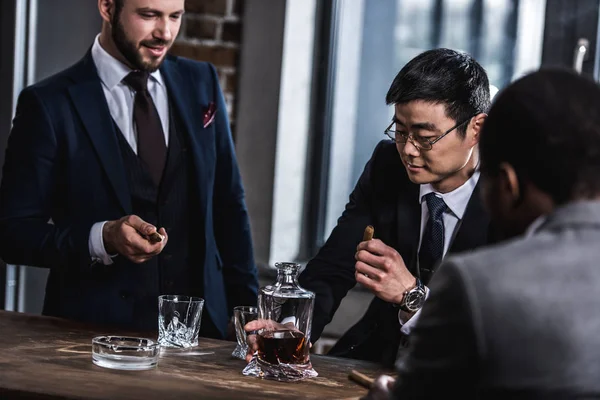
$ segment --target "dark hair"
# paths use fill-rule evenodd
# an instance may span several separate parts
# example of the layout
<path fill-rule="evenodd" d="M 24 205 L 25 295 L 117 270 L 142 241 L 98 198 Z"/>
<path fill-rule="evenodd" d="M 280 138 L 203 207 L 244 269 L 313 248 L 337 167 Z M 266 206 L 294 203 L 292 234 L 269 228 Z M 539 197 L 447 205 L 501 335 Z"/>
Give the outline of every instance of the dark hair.
<path fill-rule="evenodd" d="M 121 12 L 124 6 L 124 4 L 125 0 L 114 0 L 115 9 L 112 22 L 113 24 L 117 22 L 119 18 Z"/>
<path fill-rule="evenodd" d="M 490 105 L 490 89 L 487 74 L 478 62 L 468 54 L 449 49 L 440 48 L 423 52 L 407 63 L 396 76 L 389 89 L 385 99 L 387 104 L 402 104 L 417 100 L 421 100 L 438 104 L 446 104 L 446 115 L 459 123 L 481 112 L 487 112 Z M 466 135 L 466 124 L 457 129 L 462 136 Z"/>
<path fill-rule="evenodd" d="M 600 193 L 600 89 L 595 82 L 567 70 L 553 68 L 541 70 L 521 78 L 500 92 L 492 106 L 481 133 L 480 148 L 482 170 L 486 175 L 494 176 L 501 162 L 507 162 L 515 168 L 521 187 L 526 180 L 549 195 L 559 205 L 572 200 L 595 197 Z"/>

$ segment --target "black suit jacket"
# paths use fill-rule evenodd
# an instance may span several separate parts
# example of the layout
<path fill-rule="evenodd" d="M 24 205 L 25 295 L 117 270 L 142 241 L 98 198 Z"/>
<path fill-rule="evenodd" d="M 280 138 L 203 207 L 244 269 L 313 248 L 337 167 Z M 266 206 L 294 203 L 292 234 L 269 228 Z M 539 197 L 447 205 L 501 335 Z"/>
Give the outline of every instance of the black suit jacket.
<path fill-rule="evenodd" d="M 143 283 L 131 278 L 132 268 L 106 268 L 92 263 L 88 246 L 89 231 L 95 222 L 117 219 L 132 213 L 130 192 L 113 122 L 92 57 L 89 51 L 83 59 L 67 70 L 23 90 L 19 97 L 16 114 L 8 143 L 0 191 L 0 256 L 8 263 L 50 268 L 50 274 L 46 294 L 46 303 L 51 302 L 53 315 L 95 323 L 124 325 L 131 317 L 134 305 L 119 294 Z M 253 256 L 248 215 L 224 101 L 215 68 L 211 64 L 168 56 L 160 68 L 174 112 L 182 123 L 181 133 L 189 145 L 187 152 L 192 161 L 194 209 L 199 217 L 190 221 L 201 240 L 195 257 L 202 261 L 195 267 L 202 271 L 205 301 L 204 309 L 223 337 L 234 305 L 255 304 L 258 284 Z M 205 128 L 202 115 L 212 102 L 217 108 L 214 122 Z"/>
<path fill-rule="evenodd" d="M 313 342 L 319 338 L 325 326 L 329 323 L 347 292 L 355 286 L 355 259 L 356 247 L 361 241 L 366 225 L 374 225 L 375 237 L 396 249 L 403 258 L 410 272 L 417 276 L 417 257 L 420 229 L 421 206 L 419 200 L 419 186 L 410 181 L 393 142 L 387 140 L 379 143 L 364 170 L 337 225 L 315 258 L 311 260 L 300 276 L 300 285 L 316 294 L 315 306 L 311 336 Z M 338 356 L 382 362 L 391 366 L 395 360 L 400 340 L 400 325 L 398 321 L 398 309 L 391 304 L 375 297 L 366 313 L 361 320 L 343 335 L 329 354 Z M 488 243 L 489 220 L 480 202 L 477 185 L 469 202 L 460 226 L 448 253 L 455 253 L 475 248 Z"/>

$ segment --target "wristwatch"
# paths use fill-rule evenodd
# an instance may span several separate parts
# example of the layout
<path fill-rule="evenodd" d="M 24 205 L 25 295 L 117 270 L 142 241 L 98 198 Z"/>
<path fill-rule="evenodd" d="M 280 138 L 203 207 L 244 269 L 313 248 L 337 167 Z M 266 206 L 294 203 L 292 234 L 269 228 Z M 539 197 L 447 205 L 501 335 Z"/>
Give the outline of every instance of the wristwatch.
<path fill-rule="evenodd" d="M 400 309 L 406 312 L 413 313 L 419 310 L 423 306 L 426 296 L 426 292 L 424 286 L 418 277 L 416 279 L 416 286 L 411 289 L 406 291 L 403 296 L 401 303 L 399 305 Z"/>

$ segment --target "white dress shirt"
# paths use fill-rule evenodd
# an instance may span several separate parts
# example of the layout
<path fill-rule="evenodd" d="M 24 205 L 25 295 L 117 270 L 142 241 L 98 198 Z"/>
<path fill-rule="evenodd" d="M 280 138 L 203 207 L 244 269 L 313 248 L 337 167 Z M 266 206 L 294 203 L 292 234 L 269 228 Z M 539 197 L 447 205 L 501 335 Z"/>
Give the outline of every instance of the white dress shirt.
<path fill-rule="evenodd" d="M 98 35 L 95 40 L 91 50 L 92 57 L 102 84 L 103 91 L 112 118 L 131 147 L 137 155 L 137 133 L 133 118 L 135 91 L 121 81 L 133 70 L 105 51 L 100 44 Z M 168 146 L 169 134 L 169 110 L 167 89 L 159 70 L 151 73 L 148 82 L 148 90 L 156 107 L 162 124 L 166 145 Z M 103 226 L 107 221 L 95 223 L 91 229 L 88 244 L 91 258 L 107 265 L 112 263 L 111 256 L 107 254 L 104 246 L 102 234 Z M 112 132 L 106 132 L 108 136 Z"/>
<path fill-rule="evenodd" d="M 419 250 L 420 248 L 423 234 L 429 216 L 429 212 L 427 204 L 425 200 L 425 196 L 432 192 L 443 199 L 447 207 L 443 215 L 444 229 L 444 246 L 442 258 L 445 256 L 459 229 L 468 203 L 478 182 L 480 175 L 480 171 L 476 170 L 473 174 L 464 184 L 452 191 L 447 193 L 440 193 L 435 191 L 431 184 L 420 185 L 420 190 L 419 201 L 421 205 L 421 218 L 420 229 Z M 403 320 L 403 315 L 400 311 L 398 316 L 401 326 L 401 332 L 408 335 L 419 317 L 421 310 L 419 310 L 407 321 Z M 425 286 L 426 296 L 426 300 L 429 295 L 429 289 Z"/>

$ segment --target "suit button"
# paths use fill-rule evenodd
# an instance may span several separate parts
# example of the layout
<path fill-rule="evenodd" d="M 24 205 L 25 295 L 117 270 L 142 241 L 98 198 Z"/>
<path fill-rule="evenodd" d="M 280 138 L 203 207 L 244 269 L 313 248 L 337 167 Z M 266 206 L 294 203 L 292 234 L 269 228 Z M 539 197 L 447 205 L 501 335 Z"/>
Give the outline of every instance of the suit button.
<path fill-rule="evenodd" d="M 119 297 L 124 300 L 125 300 L 131 297 L 131 293 L 128 291 L 124 290 L 119 292 Z"/>
<path fill-rule="evenodd" d="M 167 253 L 161 253 L 162 257 L 163 260 L 165 261 L 169 261 L 172 257 L 172 255 Z"/>

